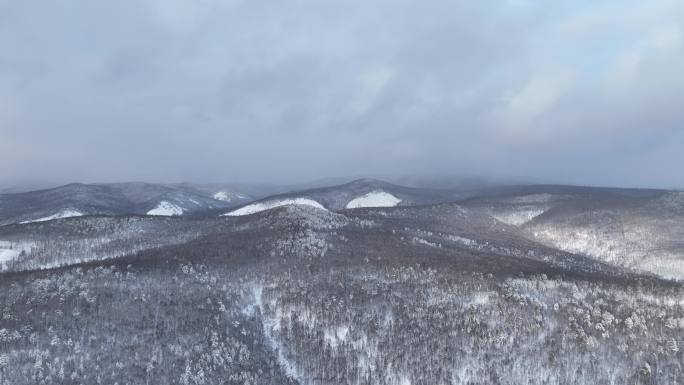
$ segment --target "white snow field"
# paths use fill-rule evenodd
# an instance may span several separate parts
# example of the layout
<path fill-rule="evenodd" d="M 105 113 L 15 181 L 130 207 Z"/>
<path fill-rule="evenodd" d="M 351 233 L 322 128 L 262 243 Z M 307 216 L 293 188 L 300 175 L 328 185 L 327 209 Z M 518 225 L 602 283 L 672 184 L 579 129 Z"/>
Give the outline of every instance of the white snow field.
<path fill-rule="evenodd" d="M 0 265 L 1 265 L 10 260 L 16 258 L 19 254 L 21 250 L 14 248 L 12 243 L 4 241 L 0 241 Z"/>
<path fill-rule="evenodd" d="M 222 191 L 220 191 L 213 195 L 213 199 L 223 201 L 227 201 L 228 203 L 231 199 L 226 192 Z"/>
<path fill-rule="evenodd" d="M 291 205 L 301 205 L 308 206 L 327 211 L 329 211 L 319 203 L 311 199 L 305 198 L 295 198 L 291 199 L 285 199 L 254 203 L 222 215 L 223 216 L 239 216 L 248 215 L 282 206 Z"/>
<path fill-rule="evenodd" d="M 0 241 L 0 272 L 5 268 L 5 263 L 6 263 L 17 257 L 24 251 L 29 252 L 32 246 L 31 243 L 17 243 L 5 241 Z"/>
<path fill-rule="evenodd" d="M 83 216 L 84 214 L 79 211 L 71 209 L 65 209 L 50 216 L 45 217 L 32 220 L 25 221 L 19 222 L 22 224 L 37 222 L 41 222 L 64 218 Z"/>
<path fill-rule="evenodd" d="M 391 194 L 383 191 L 373 191 L 362 196 L 356 198 L 347 203 L 346 207 L 347 209 L 369 207 L 393 207 L 399 204 L 402 201 Z"/>
<path fill-rule="evenodd" d="M 219 191 L 213 195 L 213 199 L 226 202 L 230 202 L 235 199 L 245 199 L 248 197 L 244 195 L 239 193 L 235 193 L 223 191 Z"/>
<path fill-rule="evenodd" d="M 155 208 L 151 210 L 146 213 L 147 215 L 160 216 L 173 216 L 182 215 L 184 211 L 181 207 L 167 201 L 161 201 Z"/>
<path fill-rule="evenodd" d="M 520 226 L 529 222 L 536 217 L 544 213 L 549 208 L 524 207 L 523 208 L 499 211 L 494 211 L 490 210 L 489 214 L 496 219 L 504 223 L 515 226 Z"/>

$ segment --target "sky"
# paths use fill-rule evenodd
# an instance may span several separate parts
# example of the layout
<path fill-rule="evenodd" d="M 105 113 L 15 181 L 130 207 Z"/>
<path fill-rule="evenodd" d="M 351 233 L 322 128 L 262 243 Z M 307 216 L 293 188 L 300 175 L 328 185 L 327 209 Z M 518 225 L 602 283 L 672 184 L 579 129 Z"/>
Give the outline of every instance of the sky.
<path fill-rule="evenodd" d="M 546 182 L 598 185 L 684 188 L 684 2 L 680 0 L 557 0 L 425 0 L 120 0 L 0 0 L 0 185 L 26 181 L 101 182 L 141 180 L 153 182 L 291 182 L 333 177 L 428 174 L 523 177 Z"/>

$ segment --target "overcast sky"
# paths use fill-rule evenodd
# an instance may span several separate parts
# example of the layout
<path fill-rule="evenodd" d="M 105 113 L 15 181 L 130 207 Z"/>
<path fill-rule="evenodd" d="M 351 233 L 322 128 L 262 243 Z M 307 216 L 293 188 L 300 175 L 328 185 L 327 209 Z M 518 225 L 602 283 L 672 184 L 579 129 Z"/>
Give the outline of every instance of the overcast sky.
<path fill-rule="evenodd" d="M 409 0 L 142 0 L 132 1 L 78 0 L 0 0 L 0 184 L 22 181 L 291 181 L 352 175 L 455 174 L 528 177 L 544 181 L 606 185 L 684 187 L 684 0 L 549 1 L 521 0 L 424 1 Z"/>

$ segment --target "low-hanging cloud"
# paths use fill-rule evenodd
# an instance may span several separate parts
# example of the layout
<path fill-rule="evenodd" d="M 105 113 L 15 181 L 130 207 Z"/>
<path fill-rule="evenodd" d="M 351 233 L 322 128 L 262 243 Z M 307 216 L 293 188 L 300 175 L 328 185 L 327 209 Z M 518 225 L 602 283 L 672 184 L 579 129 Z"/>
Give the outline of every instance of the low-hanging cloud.
<path fill-rule="evenodd" d="M 349 175 L 379 175 L 417 173 L 523 175 L 553 182 L 678 187 L 684 186 L 684 175 L 678 168 L 684 161 L 684 112 L 680 106 L 684 96 L 684 3 L 675 0 L 578 2 L 405 0 L 247 1 L 235 0 L 47 1 L 0 1 L 0 181 L 59 179 L 65 181 L 109 181 L 132 180 L 169 181 L 281 181 Z"/>

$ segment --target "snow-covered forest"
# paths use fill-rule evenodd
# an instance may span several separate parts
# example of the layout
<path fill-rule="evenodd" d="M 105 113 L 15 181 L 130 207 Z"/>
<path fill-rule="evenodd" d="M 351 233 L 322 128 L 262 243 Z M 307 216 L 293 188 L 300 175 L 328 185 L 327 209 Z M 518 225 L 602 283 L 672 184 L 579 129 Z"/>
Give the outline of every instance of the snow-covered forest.
<path fill-rule="evenodd" d="M 679 384 L 684 375 L 684 288 L 680 282 L 627 269 L 609 260 L 563 251 L 535 241 L 526 224 L 505 223 L 473 204 L 455 204 L 353 209 L 336 212 L 307 205 L 287 205 L 242 216 L 168 217 L 138 216 L 73 218 L 0 227 L 3 251 L 9 256 L 0 275 L 0 384 L 350 384 Z"/>

